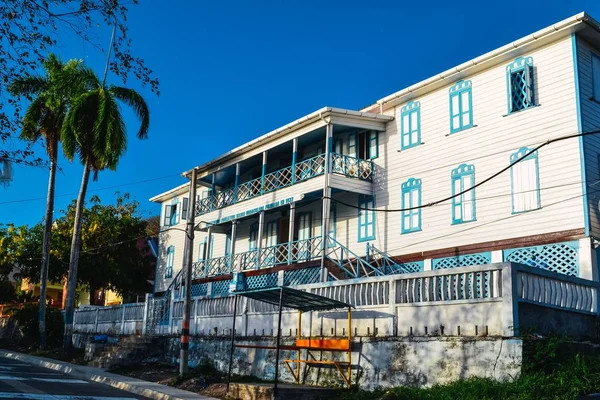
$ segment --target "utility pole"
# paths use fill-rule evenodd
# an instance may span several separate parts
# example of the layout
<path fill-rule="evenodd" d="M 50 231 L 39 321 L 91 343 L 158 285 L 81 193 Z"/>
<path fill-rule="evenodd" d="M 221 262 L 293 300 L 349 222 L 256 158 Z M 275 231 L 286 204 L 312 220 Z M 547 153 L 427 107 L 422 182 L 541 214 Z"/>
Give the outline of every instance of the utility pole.
<path fill-rule="evenodd" d="M 194 230 L 195 226 L 196 184 L 197 170 L 194 168 L 191 173 L 191 180 L 189 194 L 190 210 L 187 219 L 186 235 L 185 258 L 185 274 L 184 278 L 185 286 L 184 309 L 182 324 L 180 355 L 180 365 L 179 372 L 180 376 L 188 372 L 189 345 L 190 335 L 191 294 L 193 251 Z"/>

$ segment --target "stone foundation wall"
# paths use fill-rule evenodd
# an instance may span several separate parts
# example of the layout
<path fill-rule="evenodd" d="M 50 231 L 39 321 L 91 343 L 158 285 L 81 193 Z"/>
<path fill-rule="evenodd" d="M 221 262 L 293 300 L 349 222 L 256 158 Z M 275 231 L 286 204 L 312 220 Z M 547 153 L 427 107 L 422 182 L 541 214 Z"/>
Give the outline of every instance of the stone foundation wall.
<path fill-rule="evenodd" d="M 471 377 L 492 377 L 499 380 L 512 380 L 519 376 L 522 362 L 522 341 L 518 339 L 509 339 L 489 337 L 472 338 L 462 337 L 414 337 L 412 338 L 361 338 L 353 342 L 352 362 L 353 368 L 353 382 L 357 381 L 362 388 L 371 389 L 381 386 L 397 386 L 404 385 L 429 386 Z M 234 361 L 233 370 L 235 374 L 250 375 L 267 380 L 273 380 L 275 372 L 275 350 L 236 348 L 234 352 Z M 221 371 L 227 371 L 229 357 L 230 341 L 224 337 L 193 337 L 190 344 L 190 367 L 208 361 Z M 305 384 L 342 385 L 343 381 L 335 368 L 327 366 L 320 368 L 313 367 L 308 368 Z M 178 365 L 179 351 L 179 338 L 166 338 L 165 361 Z M 312 352 L 316 358 L 342 361 L 346 361 L 346 354 L 339 352 Z M 275 346 L 273 338 L 241 338 L 238 344 L 257 344 Z M 290 373 L 284 365 L 280 364 L 279 372 L 281 381 L 294 382 Z M 295 358 L 296 352 L 282 351 L 280 356 L 282 360 L 286 358 Z M 293 345 L 293 339 L 284 338 L 282 344 Z"/>

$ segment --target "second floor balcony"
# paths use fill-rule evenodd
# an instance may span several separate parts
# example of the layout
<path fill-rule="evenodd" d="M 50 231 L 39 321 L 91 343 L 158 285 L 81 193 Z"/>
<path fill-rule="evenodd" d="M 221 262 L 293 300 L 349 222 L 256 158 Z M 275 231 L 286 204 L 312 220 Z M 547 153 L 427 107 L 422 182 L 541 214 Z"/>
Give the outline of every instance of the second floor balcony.
<path fill-rule="evenodd" d="M 223 189 L 213 194 L 212 190 L 206 195 L 199 199 L 196 208 L 196 215 L 201 215 L 270 193 L 274 191 L 302 183 L 313 178 L 324 175 L 327 165 L 327 153 L 321 153 L 277 170 L 239 184 L 234 184 L 232 188 Z M 329 153 L 329 170 L 330 174 L 366 182 L 372 182 L 374 171 L 373 161 L 338 153 Z"/>

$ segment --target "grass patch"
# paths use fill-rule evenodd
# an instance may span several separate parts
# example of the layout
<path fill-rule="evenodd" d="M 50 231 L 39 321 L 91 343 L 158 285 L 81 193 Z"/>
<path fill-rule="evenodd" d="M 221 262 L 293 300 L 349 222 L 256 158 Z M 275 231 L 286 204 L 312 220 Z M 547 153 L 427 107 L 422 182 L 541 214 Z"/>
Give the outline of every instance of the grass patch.
<path fill-rule="evenodd" d="M 530 341 L 526 346 L 527 350 L 521 376 L 513 382 L 500 382 L 487 378 L 472 378 L 443 385 L 438 385 L 428 388 L 400 387 L 389 389 L 382 389 L 368 392 L 358 390 L 342 394 L 338 400 L 360 400 L 364 399 L 397 400 L 453 400 L 457 399 L 466 400 L 538 400 L 542 399 L 571 400 L 587 394 L 600 393 L 600 357 L 596 355 L 586 355 L 569 353 L 568 348 L 560 338 L 552 338 L 545 340 Z"/>

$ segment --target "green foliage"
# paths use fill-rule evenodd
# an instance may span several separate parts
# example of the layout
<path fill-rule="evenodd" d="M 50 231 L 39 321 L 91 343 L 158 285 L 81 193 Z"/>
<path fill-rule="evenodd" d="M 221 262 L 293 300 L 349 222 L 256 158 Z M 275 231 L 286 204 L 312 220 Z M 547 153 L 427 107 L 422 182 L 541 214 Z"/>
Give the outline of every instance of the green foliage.
<path fill-rule="evenodd" d="M 16 322 L 23 336 L 20 346 L 30 346 L 36 344 L 39 337 L 38 304 L 26 304 L 21 309 L 16 311 L 11 318 Z M 64 329 L 64 323 L 62 313 L 58 310 L 52 308 L 48 308 L 45 315 L 46 326 L 47 343 L 49 347 L 59 347 L 62 342 L 62 338 Z"/>
<path fill-rule="evenodd" d="M 78 283 L 94 291 L 98 289 L 111 289 L 123 295 L 143 294 L 151 290 L 148 280 L 152 273 L 155 261 L 145 239 L 148 222 L 142 216 L 138 202 L 130 199 L 128 193 L 117 197 L 115 204 L 102 204 L 99 197 L 93 196 L 90 201 L 91 205 L 83 213 L 82 241 Z M 12 225 L 0 226 L 0 278 L 7 276 L 16 265 L 22 276 L 38 283 L 40 276 L 40 264 L 42 248 L 43 227 L 40 223 L 32 227 L 24 226 L 16 227 Z M 68 272 L 69 259 L 75 211 L 74 201 L 53 224 L 49 274 L 50 281 L 61 282 Z"/>
<path fill-rule="evenodd" d="M 523 367 L 522 375 L 513 382 L 499 382 L 489 378 L 471 378 L 444 385 L 436 385 L 430 388 L 399 387 L 385 390 L 383 389 L 371 392 L 359 391 L 344 393 L 338 400 L 380 399 L 385 400 L 452 400 L 458 399 L 465 400 L 541 400 L 545 399 L 570 400 L 582 395 L 600 392 L 600 356 L 588 356 L 566 351 L 562 355 L 559 349 L 564 348 L 564 341 L 559 338 L 550 338 L 546 340 L 538 340 L 526 345 L 531 347 L 528 351 L 527 360 Z"/>

